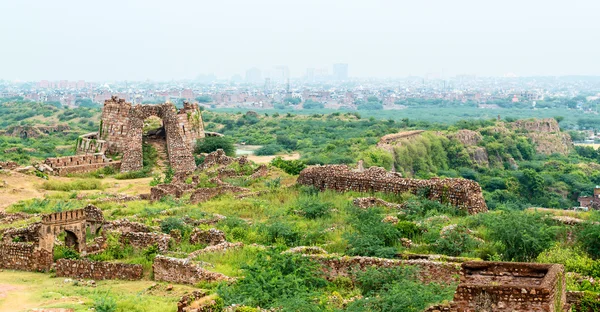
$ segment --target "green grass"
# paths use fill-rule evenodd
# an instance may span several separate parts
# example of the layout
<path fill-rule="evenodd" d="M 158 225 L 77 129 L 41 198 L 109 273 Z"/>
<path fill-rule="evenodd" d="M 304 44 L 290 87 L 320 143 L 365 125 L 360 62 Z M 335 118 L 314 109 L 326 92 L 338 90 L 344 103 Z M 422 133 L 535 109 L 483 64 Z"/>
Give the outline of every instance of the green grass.
<path fill-rule="evenodd" d="M 67 192 L 79 190 L 105 190 L 105 185 L 101 181 L 93 179 L 83 179 L 85 180 L 67 181 L 50 180 L 44 182 L 41 187 L 42 189 L 46 190 Z"/>

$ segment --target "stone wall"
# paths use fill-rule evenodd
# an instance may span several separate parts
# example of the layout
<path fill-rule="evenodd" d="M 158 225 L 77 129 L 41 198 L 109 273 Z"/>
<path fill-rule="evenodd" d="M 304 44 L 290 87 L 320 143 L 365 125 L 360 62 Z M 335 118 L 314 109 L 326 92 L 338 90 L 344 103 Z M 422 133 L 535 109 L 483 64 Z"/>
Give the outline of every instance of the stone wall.
<path fill-rule="evenodd" d="M 77 154 L 94 154 L 96 153 L 105 154 L 108 147 L 107 141 L 103 140 L 99 140 L 97 131 L 80 136 L 77 141 L 76 150 Z"/>
<path fill-rule="evenodd" d="M 70 127 L 66 124 L 58 124 L 60 125 L 48 126 L 25 125 L 17 126 L 13 126 L 2 132 L 3 135 L 15 137 L 26 138 L 37 138 L 48 135 L 52 133 L 64 133 L 69 131 Z"/>
<path fill-rule="evenodd" d="M 8 228 L 2 232 L 2 241 L 6 243 L 17 242 L 21 242 L 38 243 L 39 239 L 41 223 L 37 222 L 26 227 L 16 228 Z"/>
<path fill-rule="evenodd" d="M 199 244 L 216 245 L 221 243 L 226 242 L 225 233 L 222 231 L 216 229 L 202 230 L 195 228 L 190 236 L 190 244 Z"/>
<path fill-rule="evenodd" d="M 170 282 L 184 284 L 195 284 L 202 281 L 212 282 L 217 281 L 226 281 L 232 279 L 222 274 L 209 271 L 187 259 L 181 259 L 162 256 L 159 255 L 155 257 L 153 265 L 154 279 L 160 281 Z"/>
<path fill-rule="evenodd" d="M 130 221 L 126 219 L 119 220 L 111 221 L 105 223 L 103 227 L 106 231 L 130 232 L 144 232 L 148 233 L 152 232 L 159 231 L 159 227 L 152 227 L 141 223 L 135 222 Z"/>
<path fill-rule="evenodd" d="M 55 268 L 56 272 L 56 276 L 61 277 L 81 278 L 85 279 L 104 280 L 110 279 L 133 280 L 138 280 L 142 279 L 143 273 L 143 269 L 141 265 L 135 264 L 114 263 L 108 262 L 100 262 L 85 260 L 81 260 L 59 259 L 56 263 Z"/>
<path fill-rule="evenodd" d="M 0 169 L 7 170 L 13 170 L 17 168 L 18 166 L 18 164 L 16 162 L 12 161 L 0 161 Z"/>
<path fill-rule="evenodd" d="M 41 249 L 37 249 L 35 244 L 29 243 L 0 243 L 0 268 L 7 269 L 30 271 L 47 271 L 52 267 L 53 259 L 52 253 Z"/>
<path fill-rule="evenodd" d="M 298 177 L 297 183 L 304 185 L 313 186 L 321 190 L 329 189 L 343 192 L 350 191 L 373 193 L 378 192 L 399 194 L 404 193 L 423 194 L 429 199 L 451 204 L 472 214 L 488 211 L 487 206 L 483 197 L 481 188 L 477 182 L 465 179 L 441 179 L 437 178 L 425 180 L 403 178 L 393 173 L 388 172 L 381 168 L 373 167 L 361 172 L 352 171 L 345 165 L 312 166 L 303 170 Z"/>
<path fill-rule="evenodd" d="M 368 257 L 356 257 L 329 255 L 316 254 L 314 255 L 305 255 L 322 264 L 328 277 L 332 279 L 338 276 L 351 276 L 354 270 L 364 270 L 369 267 L 386 267 L 384 268 L 411 266 L 418 268 L 419 272 L 417 276 L 419 280 L 425 283 L 434 282 L 447 284 L 457 282 L 460 271 L 460 264 L 448 262 L 441 262 L 426 260 L 403 260 Z"/>
<path fill-rule="evenodd" d="M 165 252 L 168 250 L 171 237 L 169 235 L 160 233 L 129 232 L 123 232 L 120 237 L 122 243 L 127 243 L 136 248 L 146 248 L 155 244 L 156 244 L 160 252 Z"/>
<path fill-rule="evenodd" d="M 108 166 L 111 166 L 117 170 L 119 170 L 121 163 L 105 157 L 103 154 L 88 154 L 84 155 L 68 156 L 46 159 L 44 163 L 53 170 L 53 174 L 62 176 L 73 173 L 91 172 Z"/>

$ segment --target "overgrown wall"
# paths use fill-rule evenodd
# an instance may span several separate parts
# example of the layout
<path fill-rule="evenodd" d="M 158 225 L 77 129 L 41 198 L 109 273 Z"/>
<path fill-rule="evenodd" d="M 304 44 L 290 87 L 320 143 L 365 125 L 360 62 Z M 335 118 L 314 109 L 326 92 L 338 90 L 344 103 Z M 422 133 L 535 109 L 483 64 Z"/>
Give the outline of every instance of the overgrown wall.
<path fill-rule="evenodd" d="M 481 188 L 477 182 L 471 180 L 450 178 L 442 179 L 437 178 L 425 180 L 403 178 L 380 168 L 373 167 L 361 172 L 351 170 L 345 165 L 329 165 L 327 166 L 316 166 L 305 169 L 300 173 L 297 182 L 302 185 L 313 186 L 321 190 L 329 189 L 342 192 L 351 191 L 373 193 L 378 192 L 399 194 L 404 193 L 422 194 L 430 199 L 439 201 L 443 203 L 449 203 L 472 214 L 488 211 L 487 206 L 484 199 Z"/>
<path fill-rule="evenodd" d="M 185 284 L 195 284 L 202 281 L 206 281 L 210 282 L 217 281 L 230 280 L 230 278 L 222 274 L 208 271 L 196 264 L 188 260 L 168 257 L 158 255 L 155 257 L 153 265 L 154 279 L 157 281 L 161 281 Z"/>
<path fill-rule="evenodd" d="M 57 277 L 65 277 L 89 279 L 100 280 L 112 279 L 131 280 L 140 280 L 143 275 L 143 270 L 141 265 L 135 264 L 114 263 L 108 262 L 100 262 L 85 260 L 81 260 L 59 259 L 56 264 L 55 268 Z"/>

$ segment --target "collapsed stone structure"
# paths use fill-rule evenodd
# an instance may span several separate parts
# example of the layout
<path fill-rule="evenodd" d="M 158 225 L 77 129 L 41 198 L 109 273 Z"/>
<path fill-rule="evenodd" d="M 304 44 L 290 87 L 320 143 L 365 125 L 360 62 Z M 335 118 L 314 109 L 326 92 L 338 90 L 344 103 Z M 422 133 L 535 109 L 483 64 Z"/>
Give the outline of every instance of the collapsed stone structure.
<path fill-rule="evenodd" d="M 201 281 L 206 281 L 210 282 L 217 281 L 228 281 L 232 279 L 220 273 L 211 272 L 203 268 L 199 265 L 190 260 L 174 258 L 159 255 L 155 257 L 153 265 L 154 279 L 158 281 L 162 281 L 185 284 L 195 284 Z"/>
<path fill-rule="evenodd" d="M 65 133 L 71 130 L 68 124 L 59 124 L 54 126 L 32 125 L 21 125 L 8 127 L 6 130 L 1 130 L 0 135 L 10 136 L 14 137 L 18 137 L 23 139 L 30 138 L 37 138 L 48 135 L 52 133 Z"/>
<path fill-rule="evenodd" d="M 16 162 L 12 161 L 1 161 L 0 164 L 0 169 L 5 170 L 13 170 L 17 168 L 18 166 L 18 164 Z"/>
<path fill-rule="evenodd" d="M 511 126 L 514 129 L 526 131 L 526 136 L 532 140 L 536 147 L 536 151 L 539 153 L 549 155 L 555 153 L 566 155 L 574 148 L 573 143 L 569 134 L 561 132 L 558 122 L 553 118 L 547 118 L 545 119 L 540 119 L 518 120 L 512 123 Z"/>
<path fill-rule="evenodd" d="M 119 161 L 114 161 L 111 159 L 100 153 L 91 154 L 59 157 L 55 158 L 47 158 L 44 162 L 44 164 L 51 168 L 51 173 L 55 175 L 64 176 L 68 174 L 90 172 L 106 167 L 112 167 L 116 170 L 120 170 L 121 162 Z"/>
<path fill-rule="evenodd" d="M 371 193 L 378 192 L 399 194 L 407 192 L 415 194 L 419 193 L 432 200 L 449 203 L 472 214 L 488 211 L 487 206 L 483 197 L 481 188 L 477 182 L 465 179 L 441 179 L 437 178 L 426 180 L 403 178 L 382 168 L 372 167 L 362 172 L 351 171 L 347 165 L 312 166 L 303 170 L 298 177 L 297 183 L 309 186 L 313 186 L 321 190 L 329 189 L 343 192 L 347 191 L 366 192 Z"/>
<path fill-rule="evenodd" d="M 439 312 L 443 311 L 460 312 L 491 311 L 504 312 L 546 312 L 571 311 L 567 302 L 565 289 L 564 266 L 555 264 L 520 263 L 500 262 L 466 262 L 461 265 L 460 282 L 454 296 L 454 301 L 448 304 L 434 306 L 429 308 L 425 312 Z"/>
<path fill-rule="evenodd" d="M 403 141 L 408 141 L 421 135 L 421 134 L 426 131 L 422 130 L 414 130 L 410 131 L 405 131 L 397 133 L 385 135 L 381 137 L 379 142 L 377 143 L 377 147 L 381 148 L 393 153 L 394 146 L 401 145 Z"/>
<path fill-rule="evenodd" d="M 184 103 L 184 107 L 178 111 L 172 103 L 166 103 L 158 105 L 134 105 L 114 96 L 109 100 L 105 101 L 102 113 L 100 128 L 96 138 L 96 143 L 109 154 L 123 154 L 121 172 L 140 170 L 142 166 L 142 139 L 144 120 L 152 116 L 158 117 L 162 119 L 165 132 L 169 162 L 176 172 L 189 172 L 196 169 L 192 152 L 196 140 L 205 136 L 201 115 L 197 104 Z M 78 151 L 85 152 L 89 145 L 87 141 Z M 88 137 L 80 139 L 84 141 L 95 140 Z"/>

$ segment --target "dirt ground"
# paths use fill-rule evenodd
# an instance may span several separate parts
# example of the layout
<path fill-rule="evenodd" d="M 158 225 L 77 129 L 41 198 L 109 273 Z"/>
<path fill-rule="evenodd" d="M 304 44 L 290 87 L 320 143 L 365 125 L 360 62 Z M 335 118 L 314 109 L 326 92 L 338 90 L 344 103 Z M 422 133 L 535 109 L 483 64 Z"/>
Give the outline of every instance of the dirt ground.
<path fill-rule="evenodd" d="M 265 156 L 247 155 L 249 160 L 259 164 L 265 164 L 270 162 L 275 158 L 280 156 L 281 157 L 285 160 L 296 160 L 300 158 L 300 154 L 296 153 L 292 154 L 283 155 L 269 156 Z"/>
<path fill-rule="evenodd" d="M 580 146 L 589 146 L 595 148 L 593 149 L 598 149 L 600 146 L 600 144 L 588 143 L 576 143 L 573 145 Z"/>
<path fill-rule="evenodd" d="M 21 200 L 25 200 L 35 198 L 42 198 L 47 194 L 55 193 L 55 191 L 47 191 L 42 189 L 41 186 L 46 180 L 32 175 L 23 174 L 12 171 L 0 174 L 0 210 L 3 210 Z M 106 178 L 101 180 L 107 187 L 102 191 L 97 190 L 87 191 L 76 191 L 82 194 L 96 193 L 100 192 L 112 194 L 118 194 L 137 195 L 150 192 L 149 182 L 153 179 L 149 177 L 140 179 L 128 180 L 119 180 L 112 178 Z M 70 181 L 74 181 L 82 178 L 77 178 L 57 177 L 51 176 L 49 180 Z"/>

